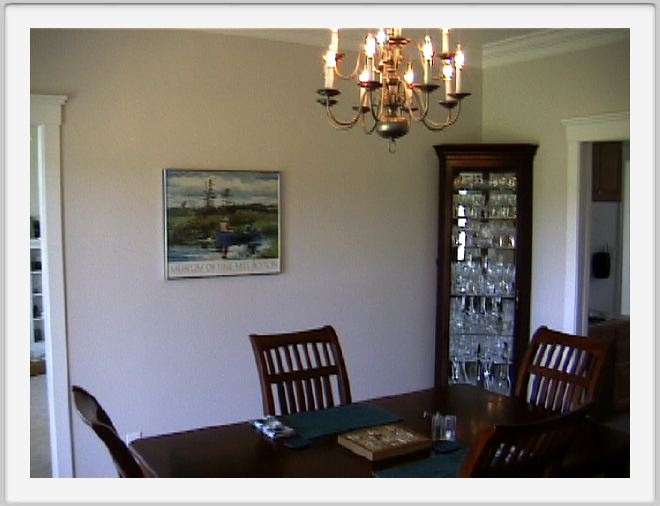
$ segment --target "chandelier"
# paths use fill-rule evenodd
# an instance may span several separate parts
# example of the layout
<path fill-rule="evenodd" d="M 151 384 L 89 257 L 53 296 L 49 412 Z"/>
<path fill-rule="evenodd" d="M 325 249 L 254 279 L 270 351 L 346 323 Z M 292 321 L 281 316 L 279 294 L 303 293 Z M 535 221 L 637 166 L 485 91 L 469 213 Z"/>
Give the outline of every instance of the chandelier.
<path fill-rule="evenodd" d="M 396 149 L 396 139 L 407 134 L 413 122 L 420 122 L 431 131 L 440 131 L 454 124 L 460 115 L 461 101 L 470 94 L 462 91 L 462 75 L 465 58 L 459 43 L 453 52 L 449 45 L 449 29 L 442 28 L 442 51 L 437 52 L 429 35 L 425 36 L 423 43 L 419 45 L 419 63 L 423 70 L 423 79 L 416 82 L 413 67 L 413 57 L 405 55 L 405 49 L 413 42 L 402 35 L 402 29 L 388 28 L 378 30 L 376 35 L 369 33 L 358 55 L 354 71 L 348 75 L 342 74 L 339 63 L 345 55 L 339 51 L 338 29 L 332 29 L 330 46 L 323 56 L 324 66 L 324 87 L 316 91 L 321 97 L 316 101 L 324 105 L 330 125 L 341 130 L 350 129 L 359 122 L 367 135 L 376 132 L 385 139 L 389 139 L 389 152 L 394 153 Z M 337 96 L 341 93 L 335 86 L 335 77 L 345 80 L 354 81 L 358 88 L 357 105 L 353 106 L 354 116 L 346 121 L 338 120 L 332 109 L 338 102 Z M 445 108 L 446 118 L 442 123 L 433 121 L 428 117 L 431 93 L 444 85 L 445 97 L 439 104 Z"/>

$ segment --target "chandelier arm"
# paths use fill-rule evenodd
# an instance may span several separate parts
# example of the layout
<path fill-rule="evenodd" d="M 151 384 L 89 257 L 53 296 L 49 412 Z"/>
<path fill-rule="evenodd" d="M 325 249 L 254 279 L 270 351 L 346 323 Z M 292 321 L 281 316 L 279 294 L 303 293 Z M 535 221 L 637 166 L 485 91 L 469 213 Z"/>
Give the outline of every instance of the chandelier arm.
<path fill-rule="evenodd" d="M 374 131 L 377 124 L 376 120 L 370 128 L 367 124 L 367 110 L 371 110 L 372 105 L 370 99 L 371 101 L 371 96 L 365 93 L 360 103 L 360 107 L 362 108 L 360 112 L 360 122 L 362 126 L 363 130 L 366 134 L 371 135 Z"/>
<path fill-rule="evenodd" d="M 443 123 L 436 123 L 431 120 L 427 118 L 423 118 L 423 123 L 429 130 L 436 131 L 440 131 L 456 123 L 460 115 L 461 109 L 461 104 L 459 100 L 457 111 L 456 115 L 452 117 L 452 113 L 449 109 L 447 120 Z"/>
<path fill-rule="evenodd" d="M 339 129 L 347 129 L 351 128 L 355 125 L 358 120 L 361 113 L 359 109 L 355 116 L 349 121 L 342 121 L 337 119 L 334 115 L 330 107 L 329 102 L 326 102 L 326 110 L 329 120 L 331 120 L 331 125 Z"/>
<path fill-rule="evenodd" d="M 418 122 L 423 121 L 423 119 L 426 115 L 428 108 L 423 104 L 421 99 L 415 94 L 419 92 L 413 88 L 412 90 L 414 99 L 411 101 L 411 105 L 406 105 L 404 108 L 408 113 L 413 121 Z M 417 116 L 411 106 L 414 105 L 413 102 L 416 102 L 419 107 L 417 108 L 423 112 L 418 115 Z"/>
<path fill-rule="evenodd" d="M 377 122 L 374 121 L 373 125 L 370 127 L 367 126 L 367 122 L 366 119 L 367 115 L 362 113 L 361 118 L 361 124 L 363 128 L 363 130 L 367 135 L 371 135 L 374 132 L 377 125 Z"/>
<path fill-rule="evenodd" d="M 420 113 L 419 118 L 415 121 L 424 121 L 426 118 L 430 109 L 430 95 L 428 91 L 422 92 L 415 88 L 413 88 L 414 95 L 418 105 L 420 109 Z"/>
<path fill-rule="evenodd" d="M 339 69 L 338 63 L 335 68 L 335 74 L 339 77 L 344 80 L 350 80 L 358 76 L 359 70 L 361 65 L 362 57 L 361 51 L 358 55 L 354 71 L 349 75 L 342 74 Z"/>
<path fill-rule="evenodd" d="M 373 101 L 373 90 L 370 88 L 369 93 L 370 110 L 375 122 L 378 122 L 380 117 L 382 117 L 383 100 L 382 95 L 382 90 L 381 95 L 379 101 L 377 105 L 378 109 L 378 113 L 376 113 Z"/>

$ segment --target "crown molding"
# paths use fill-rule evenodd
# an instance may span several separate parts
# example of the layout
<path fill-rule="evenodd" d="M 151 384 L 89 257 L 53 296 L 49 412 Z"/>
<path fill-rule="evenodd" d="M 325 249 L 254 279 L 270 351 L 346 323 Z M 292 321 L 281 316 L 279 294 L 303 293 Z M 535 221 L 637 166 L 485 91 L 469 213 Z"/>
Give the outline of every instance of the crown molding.
<path fill-rule="evenodd" d="M 69 97 L 62 95 L 46 95 L 30 94 L 30 121 L 32 125 L 47 124 L 60 125 L 62 122 L 62 107 Z"/>
<path fill-rule="evenodd" d="M 566 130 L 566 138 L 568 142 L 581 142 L 613 140 L 622 140 L 630 138 L 630 113 L 626 111 L 622 112 L 604 114 L 586 117 L 578 117 L 560 120 Z"/>
<path fill-rule="evenodd" d="M 622 112 L 618 113 L 613 113 L 584 117 L 579 117 L 560 120 L 562 124 L 567 127 L 609 123 L 616 123 L 629 121 L 630 116 L 630 112 Z"/>
<path fill-rule="evenodd" d="M 544 57 L 611 44 L 629 38 L 629 29 L 547 29 L 528 34 L 512 37 L 507 39 L 486 44 L 482 48 L 482 68 L 487 68 L 533 60 Z"/>

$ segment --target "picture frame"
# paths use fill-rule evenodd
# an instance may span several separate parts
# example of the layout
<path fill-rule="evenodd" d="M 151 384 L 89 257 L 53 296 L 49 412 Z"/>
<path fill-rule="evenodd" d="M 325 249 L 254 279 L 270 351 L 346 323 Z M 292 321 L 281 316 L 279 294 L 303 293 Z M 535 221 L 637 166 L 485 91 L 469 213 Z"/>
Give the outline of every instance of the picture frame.
<path fill-rule="evenodd" d="M 165 275 L 166 279 L 192 278 L 257 274 L 276 274 L 281 272 L 281 203 L 280 199 L 281 173 L 273 171 L 221 170 L 191 169 L 163 169 Z"/>

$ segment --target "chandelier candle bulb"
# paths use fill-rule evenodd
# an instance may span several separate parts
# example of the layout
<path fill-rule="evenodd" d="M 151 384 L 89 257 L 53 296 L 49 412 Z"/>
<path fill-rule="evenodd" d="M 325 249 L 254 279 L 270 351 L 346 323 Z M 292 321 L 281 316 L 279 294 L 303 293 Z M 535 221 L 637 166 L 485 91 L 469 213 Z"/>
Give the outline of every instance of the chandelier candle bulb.
<path fill-rule="evenodd" d="M 384 30 L 381 27 L 378 32 L 376 38 L 377 41 L 380 46 L 382 46 L 386 43 L 387 39 L 387 36 Z"/>
<path fill-rule="evenodd" d="M 422 51 L 424 72 L 424 83 L 427 84 L 429 83 L 431 71 L 433 54 L 433 50 L 432 43 L 430 38 L 427 34 L 425 37 L 425 41 L 422 47 Z"/>
<path fill-rule="evenodd" d="M 449 51 L 449 28 L 443 28 L 442 31 L 442 53 L 446 55 Z"/>
<path fill-rule="evenodd" d="M 465 58 L 460 44 L 458 44 L 456 53 L 455 57 L 456 77 L 456 93 L 458 94 L 462 92 L 462 71 L 464 64 Z"/>
<path fill-rule="evenodd" d="M 443 75 L 445 86 L 446 98 L 447 102 L 451 100 L 450 94 L 452 93 L 452 76 L 453 78 L 452 66 L 450 62 L 445 62 L 443 66 Z"/>
<path fill-rule="evenodd" d="M 367 57 L 373 59 L 376 53 L 376 40 L 372 34 L 371 33 L 366 37 L 365 48 L 365 53 Z"/>
<path fill-rule="evenodd" d="M 331 32 L 331 37 L 330 50 L 336 52 L 338 52 L 338 29 L 332 29 Z"/>

